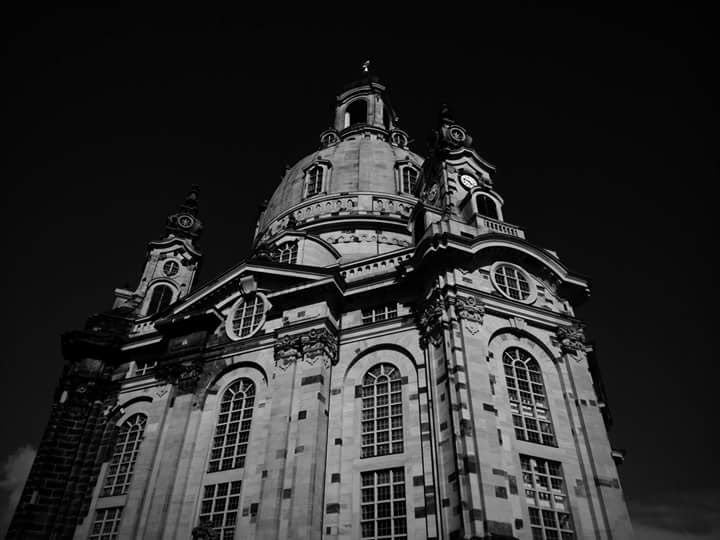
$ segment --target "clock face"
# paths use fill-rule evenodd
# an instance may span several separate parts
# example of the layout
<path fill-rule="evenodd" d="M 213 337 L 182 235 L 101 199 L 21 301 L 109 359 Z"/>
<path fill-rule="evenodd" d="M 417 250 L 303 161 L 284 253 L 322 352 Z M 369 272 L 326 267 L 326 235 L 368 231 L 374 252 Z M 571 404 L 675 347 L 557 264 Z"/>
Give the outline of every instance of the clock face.
<path fill-rule="evenodd" d="M 177 222 L 179 226 L 184 228 L 188 228 L 192 226 L 194 222 L 194 218 L 192 216 L 186 214 L 180 215 L 177 220 Z"/>
<path fill-rule="evenodd" d="M 478 182 L 476 178 L 468 174 L 462 174 L 459 179 L 460 183 L 467 189 L 469 190 L 473 188 L 478 186 Z"/>
<path fill-rule="evenodd" d="M 173 260 L 169 260 L 164 263 L 163 267 L 163 271 L 166 276 L 171 277 L 177 274 L 179 270 L 179 265 L 177 261 Z"/>

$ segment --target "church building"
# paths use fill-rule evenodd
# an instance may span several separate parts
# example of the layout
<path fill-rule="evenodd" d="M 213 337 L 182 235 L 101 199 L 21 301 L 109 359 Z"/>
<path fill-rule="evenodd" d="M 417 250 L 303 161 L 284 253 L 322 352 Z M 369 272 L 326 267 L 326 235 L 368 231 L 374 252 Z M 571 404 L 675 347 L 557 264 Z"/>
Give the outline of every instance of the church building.
<path fill-rule="evenodd" d="M 289 168 L 259 216 L 250 255 L 226 272 L 196 287 L 202 226 L 196 187 L 168 220 L 163 237 L 149 243 L 143 271 L 134 289 L 116 289 L 113 308 L 89 318 L 84 329 L 67 332 L 61 339 L 65 364 L 42 440 L 7 538 L 285 540 L 425 539 L 622 540 L 633 536 L 617 468 L 624 454 L 611 448 L 607 432 L 611 420 L 596 359 L 574 310 L 588 298 L 588 280 L 565 265 L 554 252 L 534 244 L 522 228 L 504 220 L 504 201 L 494 183 L 494 167 L 478 154 L 469 130 L 444 107 L 424 158 L 412 151 L 383 84 L 368 72 L 336 97 L 334 124 L 320 135 L 318 149 Z"/>

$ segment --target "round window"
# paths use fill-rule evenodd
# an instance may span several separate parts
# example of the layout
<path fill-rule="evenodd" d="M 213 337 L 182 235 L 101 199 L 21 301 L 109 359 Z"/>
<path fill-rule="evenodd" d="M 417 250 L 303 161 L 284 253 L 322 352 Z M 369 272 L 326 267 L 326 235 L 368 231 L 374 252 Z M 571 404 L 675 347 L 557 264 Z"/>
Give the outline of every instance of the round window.
<path fill-rule="evenodd" d="M 233 306 L 230 310 L 226 320 L 226 331 L 229 337 L 234 340 L 238 340 L 247 338 L 255 334 L 264 323 L 267 310 L 270 306 L 264 296 L 260 293 L 256 293 L 245 297 L 241 297 Z"/>
<path fill-rule="evenodd" d="M 177 274 L 179 270 L 179 263 L 174 260 L 168 260 L 163 264 L 162 268 L 165 275 L 171 277 Z"/>
<path fill-rule="evenodd" d="M 526 303 L 530 303 L 535 300 L 536 292 L 533 282 L 526 272 L 519 267 L 509 263 L 496 263 L 491 271 L 491 277 L 494 285 L 502 294 L 508 298 Z"/>

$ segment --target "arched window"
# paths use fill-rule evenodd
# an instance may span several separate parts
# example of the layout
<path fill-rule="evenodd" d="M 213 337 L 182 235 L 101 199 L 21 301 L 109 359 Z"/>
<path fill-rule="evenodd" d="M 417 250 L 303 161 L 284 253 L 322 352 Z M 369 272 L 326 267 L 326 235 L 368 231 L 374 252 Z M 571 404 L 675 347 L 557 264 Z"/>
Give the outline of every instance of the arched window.
<path fill-rule="evenodd" d="M 418 174 L 417 170 L 411 166 L 404 166 L 401 171 L 401 191 L 405 193 L 412 194 L 414 190 L 416 182 L 417 182 Z"/>
<path fill-rule="evenodd" d="M 363 380 L 362 395 L 362 421 L 361 425 L 362 437 L 361 458 L 386 455 L 403 452 L 402 380 L 398 369 L 391 364 L 383 363 L 375 366 L 367 372 Z"/>
<path fill-rule="evenodd" d="M 496 203 L 492 198 L 484 194 L 480 193 L 476 197 L 476 202 L 477 212 L 481 215 L 494 219 L 499 219 Z"/>
<path fill-rule="evenodd" d="M 171 303 L 173 295 L 173 290 L 170 286 L 161 284 L 156 286 L 153 290 L 150 301 L 148 306 L 147 315 L 152 315 L 166 308 Z"/>
<path fill-rule="evenodd" d="M 345 116 L 345 128 L 353 125 L 367 122 L 367 103 L 365 99 L 357 99 L 350 104 L 346 109 Z"/>
<path fill-rule="evenodd" d="M 147 418 L 144 414 L 139 413 L 130 417 L 123 423 L 118 432 L 115 446 L 102 490 L 102 497 L 126 494 L 129 488 L 140 445 L 142 441 Z"/>
<path fill-rule="evenodd" d="M 323 186 L 324 168 L 318 165 L 315 165 L 309 169 L 306 176 L 305 197 L 310 197 L 318 194 L 323 191 Z"/>
<path fill-rule="evenodd" d="M 256 293 L 245 297 L 241 297 L 231 309 L 226 320 L 226 331 L 229 337 L 234 340 L 244 339 L 252 336 L 263 324 L 265 317 L 266 302 L 263 295 Z"/>
<path fill-rule="evenodd" d="M 209 462 L 208 472 L 244 467 L 248 444 L 255 397 L 255 384 L 249 379 L 243 378 L 232 383 L 224 393 L 220 402 L 220 411 L 218 419 Z"/>
<path fill-rule="evenodd" d="M 278 262 L 285 263 L 294 264 L 297 262 L 298 248 L 298 242 L 287 242 L 280 245 L 278 249 Z"/>
<path fill-rule="evenodd" d="M 506 381 L 515 431 L 516 439 L 551 446 L 557 446 L 552 425 L 541 371 L 538 362 L 528 353 L 522 349 L 515 347 L 506 350 L 503 355 L 503 361 Z"/>

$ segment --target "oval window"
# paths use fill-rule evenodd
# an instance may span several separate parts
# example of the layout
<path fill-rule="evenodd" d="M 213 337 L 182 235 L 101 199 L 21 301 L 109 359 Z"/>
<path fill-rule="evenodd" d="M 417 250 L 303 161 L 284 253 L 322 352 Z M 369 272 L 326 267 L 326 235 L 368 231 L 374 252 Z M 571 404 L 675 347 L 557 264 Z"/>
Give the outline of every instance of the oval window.
<path fill-rule="evenodd" d="M 229 337 L 234 340 L 240 340 L 250 337 L 258 331 L 263 324 L 265 320 L 266 313 L 270 306 L 269 302 L 266 299 L 260 292 L 246 297 L 241 297 L 233 306 L 230 310 L 226 322 L 226 331 Z"/>
<path fill-rule="evenodd" d="M 526 272 L 519 267 L 515 265 L 507 263 L 497 263 L 491 271 L 491 277 L 494 285 L 502 294 L 508 298 L 526 303 L 530 303 L 535 300 L 536 292 L 533 282 Z"/>

